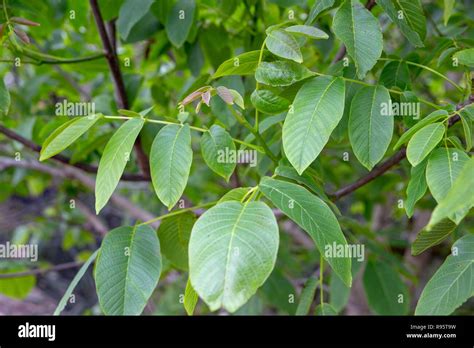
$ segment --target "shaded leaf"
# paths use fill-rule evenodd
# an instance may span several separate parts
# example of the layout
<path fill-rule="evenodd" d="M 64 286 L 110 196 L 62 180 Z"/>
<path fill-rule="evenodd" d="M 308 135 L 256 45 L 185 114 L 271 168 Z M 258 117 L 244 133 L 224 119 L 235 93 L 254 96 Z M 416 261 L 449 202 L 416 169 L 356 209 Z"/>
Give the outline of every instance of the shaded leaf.
<path fill-rule="evenodd" d="M 316 246 L 325 259 L 346 285 L 351 286 L 352 279 L 351 274 L 351 259 L 348 257 L 337 257 L 326 254 L 326 250 L 335 246 L 347 246 L 347 242 L 340 228 L 338 221 L 328 206 L 320 199 L 301 186 L 291 183 L 265 177 L 260 180 L 259 187 L 263 194 L 277 207 L 308 233 L 315 243 Z"/>
<path fill-rule="evenodd" d="M 300 81 L 313 75 L 313 73 L 304 66 L 291 61 L 276 61 L 274 62 L 262 62 L 257 69 L 255 73 L 255 77 L 258 82 L 266 85 L 275 86 L 288 86 L 296 82 Z"/>
<path fill-rule="evenodd" d="M 217 125 L 213 125 L 209 130 L 210 131 L 204 133 L 201 138 L 201 149 L 203 157 L 207 165 L 216 173 L 221 176 L 227 181 L 228 181 L 236 166 L 236 162 L 232 161 L 228 161 L 226 154 L 235 152 L 236 150 L 235 145 L 232 138 L 225 129 Z"/>
<path fill-rule="evenodd" d="M 177 268 L 186 271 L 188 268 L 188 248 L 189 240 L 192 228 L 196 220 L 195 214 L 188 212 L 190 213 L 183 213 L 163 219 L 157 231 L 160 242 L 162 254 Z"/>
<path fill-rule="evenodd" d="M 436 272 L 426 285 L 420 297 L 415 311 L 415 315 L 449 315 L 474 294 L 474 283 L 473 279 L 474 269 L 474 235 L 470 234 L 461 238 L 454 243 L 451 254 Z"/>

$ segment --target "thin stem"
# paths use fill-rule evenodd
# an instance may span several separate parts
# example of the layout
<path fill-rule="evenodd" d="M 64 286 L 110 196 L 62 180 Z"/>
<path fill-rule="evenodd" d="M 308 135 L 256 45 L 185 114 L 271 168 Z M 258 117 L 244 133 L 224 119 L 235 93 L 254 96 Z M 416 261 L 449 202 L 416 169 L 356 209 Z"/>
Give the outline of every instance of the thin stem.
<path fill-rule="evenodd" d="M 444 79 L 450 83 L 455 87 L 461 92 L 463 93 L 464 91 L 465 90 L 452 80 L 443 74 L 425 65 L 405 60 L 401 59 L 383 58 L 379 58 L 379 60 L 386 61 L 404 62 L 405 64 L 416 66 L 431 72 Z"/>
<path fill-rule="evenodd" d="M 323 281 L 324 273 L 324 260 L 322 254 L 320 256 L 320 277 L 320 296 L 321 310 L 323 310 L 324 302 L 324 291 L 323 287 L 324 283 Z"/>
<path fill-rule="evenodd" d="M 261 147 L 242 141 L 241 140 L 232 138 L 235 143 L 238 143 L 254 149 L 262 153 L 264 153 L 263 149 Z M 180 123 L 160 120 L 158 120 L 146 118 L 145 121 L 147 122 L 159 124 L 170 125 L 181 125 Z M 133 118 L 134 117 L 122 116 L 102 116 L 107 119 L 128 120 Z M 209 130 L 204 128 L 192 126 L 188 126 L 190 127 L 190 129 L 200 132 L 205 133 L 209 131 Z"/>
<path fill-rule="evenodd" d="M 266 38 L 261 45 L 259 59 L 257 63 L 257 69 L 261 63 L 263 58 L 263 54 L 266 43 Z M 254 127 L 257 132 L 259 131 L 259 112 L 257 108 L 255 108 L 255 125 Z M 255 90 L 258 91 L 260 86 L 259 82 L 257 80 L 256 82 L 256 86 Z"/>
<path fill-rule="evenodd" d="M 348 78 L 341 76 L 339 77 L 348 82 L 356 83 L 362 85 L 371 87 L 375 85 L 366 82 Z M 436 109 L 440 109 L 442 108 L 435 104 L 421 98 L 417 97 L 417 98 L 420 102 L 430 106 Z M 403 92 L 397 90 L 391 89 L 387 89 L 389 92 L 401 95 Z M 327 76 L 332 77 L 332 75 L 324 74 L 323 73 L 313 72 L 315 75 L 320 76 Z"/>
<path fill-rule="evenodd" d="M 259 132 L 253 127 L 249 124 L 249 123 L 243 116 L 236 112 L 232 106 L 229 106 L 229 109 L 240 124 L 249 130 L 260 143 L 264 150 L 266 155 L 276 164 L 278 164 L 278 159 L 272 152 Z"/>
<path fill-rule="evenodd" d="M 198 205 L 191 207 L 178 210 L 162 215 L 150 220 L 143 222 L 137 225 L 139 226 L 147 224 L 151 224 L 160 220 L 170 217 L 178 215 L 191 211 L 215 205 L 219 202 L 217 201 L 212 201 L 214 202 L 210 202 Z"/>

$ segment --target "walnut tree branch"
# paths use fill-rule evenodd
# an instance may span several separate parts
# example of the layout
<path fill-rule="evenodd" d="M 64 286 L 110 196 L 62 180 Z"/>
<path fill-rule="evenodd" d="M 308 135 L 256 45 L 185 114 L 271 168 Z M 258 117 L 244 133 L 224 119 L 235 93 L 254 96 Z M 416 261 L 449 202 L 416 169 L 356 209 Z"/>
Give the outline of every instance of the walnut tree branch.
<path fill-rule="evenodd" d="M 109 36 L 101 13 L 98 5 L 97 0 L 90 0 L 90 3 L 94 17 L 105 52 L 105 56 L 109 66 L 112 76 L 115 88 L 117 104 L 120 109 L 128 109 L 130 107 L 123 78 L 120 69 L 119 61 L 114 48 L 115 42 L 115 38 Z M 149 177 L 150 169 L 148 158 L 142 149 L 140 137 L 138 137 L 134 146 L 138 161 L 140 167 L 144 176 Z M 109 24 L 109 32 L 113 35 L 115 34 L 114 21 Z"/>

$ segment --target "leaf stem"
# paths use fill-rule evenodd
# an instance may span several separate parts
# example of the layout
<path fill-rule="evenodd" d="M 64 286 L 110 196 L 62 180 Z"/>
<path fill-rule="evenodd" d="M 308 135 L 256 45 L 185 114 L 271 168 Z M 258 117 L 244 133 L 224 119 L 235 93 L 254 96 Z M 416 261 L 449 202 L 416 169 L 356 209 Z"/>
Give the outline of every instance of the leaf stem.
<path fill-rule="evenodd" d="M 195 210 L 202 208 L 209 207 L 217 204 L 219 202 L 217 201 L 213 201 L 211 202 L 205 203 L 191 207 L 178 210 L 162 215 L 150 220 L 141 223 L 136 226 L 139 226 L 153 223 L 166 218 L 182 214 L 183 213 Z"/>
<path fill-rule="evenodd" d="M 321 253 L 320 258 L 320 297 L 321 309 L 323 312 L 324 300 L 324 291 L 323 287 L 324 283 L 323 281 L 324 273 L 324 259 Z"/>
<path fill-rule="evenodd" d="M 265 152 L 261 147 L 242 141 L 241 140 L 232 138 L 235 143 L 238 143 L 254 149 L 260 152 L 261 153 L 265 153 Z M 159 124 L 169 125 L 171 124 L 180 125 L 180 123 L 153 119 L 145 118 L 146 123 L 147 122 Z M 134 117 L 122 116 L 104 116 L 104 118 L 108 119 L 127 120 L 131 119 Z M 204 128 L 192 126 L 190 126 L 190 129 L 200 132 L 205 133 L 209 131 L 209 130 Z"/>
<path fill-rule="evenodd" d="M 409 65 L 412 65 L 426 70 L 444 79 L 457 88 L 460 92 L 464 93 L 464 92 L 463 88 L 459 86 L 459 85 L 449 78 L 443 74 L 425 65 L 401 59 L 385 58 L 379 58 L 379 60 L 384 61 L 404 62 L 405 63 Z"/>
<path fill-rule="evenodd" d="M 349 82 L 356 83 L 362 85 L 371 87 L 375 85 L 366 82 L 348 78 L 341 76 L 339 77 L 343 79 L 344 80 Z M 440 109 L 442 108 L 435 104 L 421 98 L 417 97 L 417 98 L 420 102 L 430 106 L 436 109 Z M 389 92 L 401 95 L 403 92 L 396 90 L 386 88 Z M 312 72 L 316 75 L 319 76 L 325 76 L 334 77 L 331 75 L 316 72 Z"/>
<path fill-rule="evenodd" d="M 266 43 L 266 38 L 265 38 L 260 49 L 259 59 L 257 63 L 257 69 L 261 63 L 263 58 L 263 54 Z M 255 108 L 255 125 L 254 127 L 257 132 L 259 131 L 259 112 L 257 108 Z M 255 91 L 259 90 L 260 86 L 260 85 L 258 81 L 256 81 L 256 86 Z"/>
<path fill-rule="evenodd" d="M 265 141 L 259 132 L 253 127 L 250 124 L 244 117 L 237 112 L 235 111 L 233 107 L 229 105 L 229 109 L 240 124 L 249 130 L 260 143 L 266 155 L 276 164 L 278 164 L 278 159 L 269 148 Z"/>

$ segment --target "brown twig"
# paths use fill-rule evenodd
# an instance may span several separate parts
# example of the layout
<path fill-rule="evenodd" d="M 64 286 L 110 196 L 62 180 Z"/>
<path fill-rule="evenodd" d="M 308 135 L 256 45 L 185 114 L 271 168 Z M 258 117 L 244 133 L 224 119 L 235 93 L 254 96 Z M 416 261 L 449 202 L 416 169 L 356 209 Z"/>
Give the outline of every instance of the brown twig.
<path fill-rule="evenodd" d="M 27 271 L 22 272 L 12 273 L 0 274 L 0 279 L 5 279 L 16 278 L 34 275 L 42 275 L 49 272 L 56 271 L 60 271 L 79 267 L 85 262 L 81 262 L 73 261 L 75 262 L 70 262 L 56 265 L 48 268 L 42 269 L 35 269 Z"/>
<path fill-rule="evenodd" d="M 104 21 L 98 5 L 97 0 L 90 0 L 90 4 L 92 9 L 93 14 L 99 33 L 105 52 L 105 56 L 111 72 L 116 92 L 116 98 L 119 109 L 129 109 L 129 103 L 122 75 L 120 69 L 118 58 L 114 49 L 115 38 L 108 35 Z M 142 149 L 140 137 L 138 137 L 135 143 L 134 148 L 137 155 L 137 160 L 142 172 L 145 177 L 150 177 L 150 167 L 148 158 Z M 109 31 L 113 36 L 115 33 L 114 22 L 109 22 Z"/>
<path fill-rule="evenodd" d="M 362 177 L 355 182 L 344 187 L 340 189 L 331 195 L 332 200 L 337 200 L 349 194 L 387 172 L 391 168 L 401 162 L 406 156 L 406 149 L 402 148 L 396 153 L 391 157 L 380 165 L 371 170 L 368 174 Z M 474 103 L 474 95 L 471 95 L 468 100 L 464 102 L 457 105 L 456 109 L 458 110 L 470 104 Z M 456 115 L 450 118 L 448 126 L 450 127 L 460 120 L 460 116 Z"/>
<path fill-rule="evenodd" d="M 9 138 L 14 140 L 22 144 L 28 148 L 34 151 L 39 153 L 41 150 L 41 146 L 24 137 L 10 129 L 0 125 L 0 132 Z M 98 168 L 96 166 L 84 163 L 80 163 L 70 164 L 70 158 L 59 154 L 52 157 L 51 158 L 61 163 L 69 165 L 77 168 L 89 173 L 97 173 Z M 147 177 L 141 174 L 124 173 L 121 179 L 125 181 L 148 181 L 150 177 Z"/>

